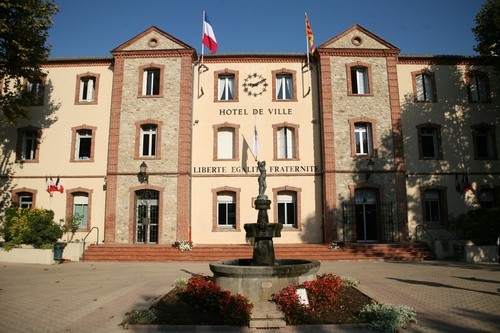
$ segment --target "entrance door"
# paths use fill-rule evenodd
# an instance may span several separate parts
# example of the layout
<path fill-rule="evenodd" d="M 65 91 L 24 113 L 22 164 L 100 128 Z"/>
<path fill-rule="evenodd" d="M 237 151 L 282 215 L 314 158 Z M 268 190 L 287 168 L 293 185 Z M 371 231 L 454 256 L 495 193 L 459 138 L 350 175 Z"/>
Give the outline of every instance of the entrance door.
<path fill-rule="evenodd" d="M 158 191 L 148 190 L 140 190 L 136 192 L 136 232 L 135 243 L 158 243 L 158 218 L 159 206 Z"/>
<path fill-rule="evenodd" d="M 359 242 L 373 242 L 379 240 L 378 231 L 379 228 L 378 223 L 378 218 L 377 191 L 372 189 L 358 189 L 355 193 L 355 201 L 356 235 L 356 240 Z"/>

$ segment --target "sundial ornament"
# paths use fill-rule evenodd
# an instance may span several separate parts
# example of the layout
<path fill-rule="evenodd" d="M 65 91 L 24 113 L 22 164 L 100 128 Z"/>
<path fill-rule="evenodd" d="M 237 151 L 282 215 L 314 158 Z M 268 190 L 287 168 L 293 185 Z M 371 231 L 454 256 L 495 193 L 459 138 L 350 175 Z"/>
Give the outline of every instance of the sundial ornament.
<path fill-rule="evenodd" d="M 244 83 L 242 84 L 243 90 L 246 93 L 250 96 L 256 97 L 263 94 L 267 89 L 268 86 L 267 79 L 260 74 L 254 73 L 249 75 L 244 79 Z"/>

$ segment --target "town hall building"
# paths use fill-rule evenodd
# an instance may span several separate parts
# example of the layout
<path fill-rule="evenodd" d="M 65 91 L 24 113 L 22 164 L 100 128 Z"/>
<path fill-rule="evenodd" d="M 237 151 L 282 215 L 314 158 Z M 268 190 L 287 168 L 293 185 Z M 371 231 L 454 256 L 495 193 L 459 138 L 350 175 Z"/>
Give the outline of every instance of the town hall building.
<path fill-rule="evenodd" d="M 271 201 L 269 221 L 284 225 L 278 244 L 346 242 L 381 243 L 400 243 L 418 239 L 424 231 L 436 237 L 452 237 L 447 231 L 448 218 L 474 208 L 500 206 L 500 165 L 497 151 L 500 79 L 486 58 L 458 56 L 406 55 L 396 46 L 357 24 L 318 46 L 313 54 L 287 53 L 213 54 L 200 57 L 194 48 L 153 26 L 113 49 L 109 57 L 50 59 L 41 66 L 46 76 L 41 82 L 26 82 L 26 88 L 40 98 L 30 109 L 31 119 L 21 119 L 18 127 L 2 130 L 2 191 L 6 197 L 2 211 L 9 205 L 53 209 L 58 222 L 77 213 L 83 217 L 75 238 L 107 244 L 168 244 L 186 239 L 197 244 L 246 244 L 244 224 L 256 222 L 254 202 L 258 194 L 258 160 L 266 163 L 266 194 Z"/>

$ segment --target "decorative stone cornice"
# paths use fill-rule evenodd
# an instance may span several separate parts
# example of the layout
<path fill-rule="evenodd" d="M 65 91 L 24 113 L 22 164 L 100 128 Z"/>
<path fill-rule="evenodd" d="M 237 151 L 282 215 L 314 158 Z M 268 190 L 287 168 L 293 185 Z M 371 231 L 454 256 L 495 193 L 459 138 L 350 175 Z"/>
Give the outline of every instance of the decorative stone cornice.
<path fill-rule="evenodd" d="M 399 50 L 395 49 L 344 49 L 322 48 L 318 48 L 317 50 L 320 56 L 330 56 L 353 57 L 381 57 L 396 56 L 399 54 Z"/>

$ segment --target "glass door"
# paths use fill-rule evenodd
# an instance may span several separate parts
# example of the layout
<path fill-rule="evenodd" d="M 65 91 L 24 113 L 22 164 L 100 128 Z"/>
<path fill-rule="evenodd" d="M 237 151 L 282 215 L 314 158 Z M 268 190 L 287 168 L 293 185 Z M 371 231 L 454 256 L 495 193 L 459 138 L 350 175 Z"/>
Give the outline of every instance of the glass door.
<path fill-rule="evenodd" d="M 158 243 L 158 229 L 159 205 L 158 192 L 153 190 L 140 190 L 136 192 L 136 232 L 135 243 Z"/>
<path fill-rule="evenodd" d="M 379 240 L 378 211 L 377 196 L 378 198 L 377 191 L 372 189 L 358 189 L 355 193 L 355 205 L 356 233 L 356 240 L 359 242 L 374 242 Z"/>

